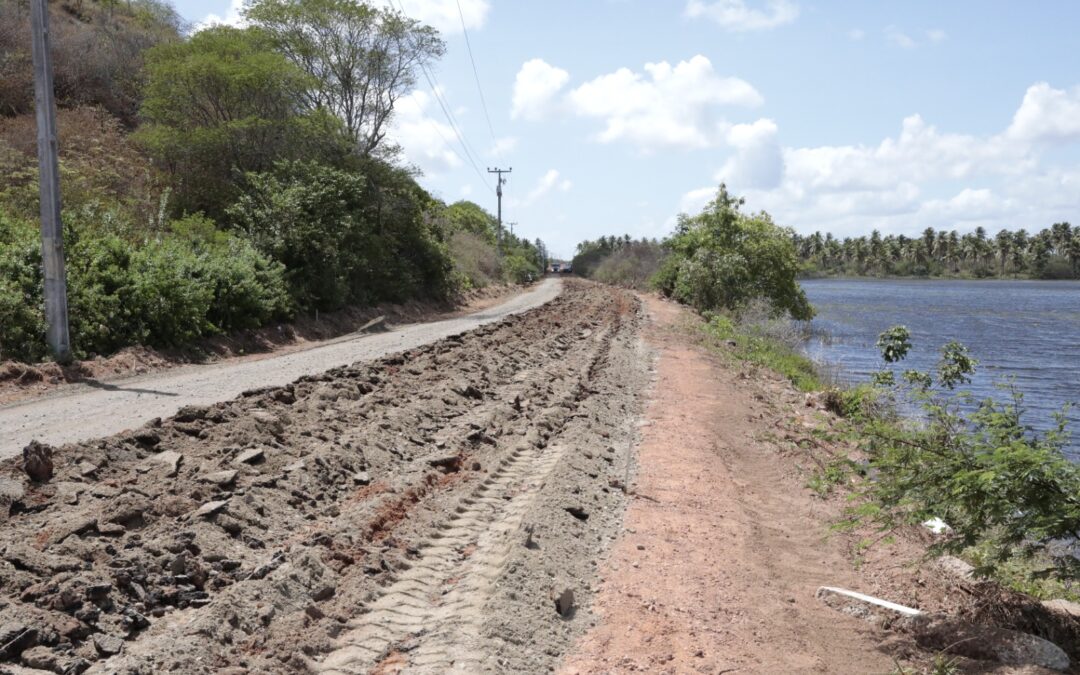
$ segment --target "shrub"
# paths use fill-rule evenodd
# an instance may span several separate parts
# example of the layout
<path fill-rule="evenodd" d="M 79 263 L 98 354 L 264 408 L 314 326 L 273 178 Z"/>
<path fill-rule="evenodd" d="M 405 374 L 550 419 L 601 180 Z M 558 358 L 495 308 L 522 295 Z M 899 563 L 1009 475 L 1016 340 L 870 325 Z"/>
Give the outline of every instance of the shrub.
<path fill-rule="evenodd" d="M 887 391 L 921 406 L 923 420 L 909 423 L 873 422 L 868 426 L 872 467 L 877 478 L 865 486 L 866 501 L 854 514 L 888 529 L 904 524 L 918 524 L 935 517 L 943 519 L 950 528 L 933 550 L 959 552 L 978 546 L 978 574 L 992 574 L 1002 567 L 1037 558 L 1047 562 L 1050 573 L 1061 579 L 1080 579 L 1080 562 L 1062 542 L 1075 542 L 1080 536 L 1080 467 L 1066 458 L 1062 450 L 1068 439 L 1063 411 L 1050 431 L 1038 434 L 1024 423 L 1023 395 L 1008 385 L 1006 402 L 990 399 L 975 401 L 970 395 L 953 392 L 956 386 L 967 381 L 977 365 L 962 346 L 954 342 L 945 345 L 936 373 L 908 371 Z M 902 361 L 911 345 L 905 328 L 895 327 L 883 333 L 879 343 L 887 364 Z"/>
<path fill-rule="evenodd" d="M 488 242 L 486 238 L 470 231 L 455 231 L 450 237 L 448 246 L 450 255 L 454 262 L 455 269 L 460 276 L 466 288 L 482 288 L 496 282 L 501 275 L 500 264 L 494 245 Z"/>
<path fill-rule="evenodd" d="M 754 298 L 765 298 L 778 311 L 801 321 L 812 318 L 813 310 L 797 281 L 798 259 L 790 230 L 776 226 L 766 212 L 750 216 L 739 212 L 744 200 L 731 197 L 722 184 L 716 198 L 697 216 L 680 215 L 676 233 L 664 243 L 671 253 L 664 261 L 653 282 L 661 292 L 701 311 L 729 310 L 738 311 Z"/>

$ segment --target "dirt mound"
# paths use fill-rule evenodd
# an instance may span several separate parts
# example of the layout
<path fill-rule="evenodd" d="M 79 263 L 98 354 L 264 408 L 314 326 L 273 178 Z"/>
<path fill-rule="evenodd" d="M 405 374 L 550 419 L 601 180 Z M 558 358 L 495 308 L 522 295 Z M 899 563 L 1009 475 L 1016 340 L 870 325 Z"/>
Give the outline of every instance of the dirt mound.
<path fill-rule="evenodd" d="M 0 464 L 0 517 L 4 531 L 0 562 L 0 660 L 55 672 L 221 672 L 282 672 L 300 669 L 356 672 L 401 666 L 536 671 L 549 667 L 589 617 L 556 604 L 568 591 L 579 605 L 588 601 L 597 556 L 617 530 L 624 498 L 619 485 L 648 362 L 636 338 L 637 303 L 620 292 L 578 283 L 545 307 L 408 352 L 302 379 L 288 386 L 248 392 L 236 400 L 207 407 L 190 407 L 129 434 L 54 449 L 52 479 L 38 483 L 26 479 L 18 460 Z"/>

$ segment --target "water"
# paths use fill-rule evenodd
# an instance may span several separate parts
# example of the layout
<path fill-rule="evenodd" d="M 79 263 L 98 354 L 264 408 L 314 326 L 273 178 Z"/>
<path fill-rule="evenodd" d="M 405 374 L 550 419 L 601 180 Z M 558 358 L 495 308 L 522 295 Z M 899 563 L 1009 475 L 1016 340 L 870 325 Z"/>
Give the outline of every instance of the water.
<path fill-rule="evenodd" d="M 883 363 L 874 343 L 881 332 L 895 324 L 907 325 L 912 335 L 913 349 L 904 363 L 904 368 L 934 369 L 942 345 L 954 339 L 966 345 L 980 364 L 972 384 L 963 388 L 980 398 L 1003 396 L 993 383 L 1010 377 L 1024 394 L 1025 424 L 1044 429 L 1052 425 L 1051 415 L 1067 402 L 1080 403 L 1080 282 L 889 280 L 804 280 L 803 287 L 818 312 L 813 324 L 820 334 L 807 344 L 807 353 L 817 361 L 838 366 L 841 379 L 850 382 L 866 381 Z M 1080 462 L 1080 407 L 1074 407 L 1068 414 L 1073 437 L 1066 454 Z"/>

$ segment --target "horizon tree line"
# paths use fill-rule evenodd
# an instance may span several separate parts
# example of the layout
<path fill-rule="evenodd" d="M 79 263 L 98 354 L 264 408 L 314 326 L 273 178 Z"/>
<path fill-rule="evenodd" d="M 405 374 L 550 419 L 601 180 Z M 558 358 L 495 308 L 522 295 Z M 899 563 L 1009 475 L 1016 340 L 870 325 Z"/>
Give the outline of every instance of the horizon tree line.
<path fill-rule="evenodd" d="M 943 276 L 1056 279 L 1080 279 L 1080 226 L 1072 226 L 1067 222 L 1058 222 L 1034 234 L 1022 229 L 1011 231 L 1004 228 L 992 237 L 983 226 L 965 234 L 928 227 L 917 238 L 904 235 L 883 235 L 876 229 L 867 236 L 838 238 L 830 233 L 815 232 L 810 235 L 793 235 L 804 275 L 901 276 Z"/>

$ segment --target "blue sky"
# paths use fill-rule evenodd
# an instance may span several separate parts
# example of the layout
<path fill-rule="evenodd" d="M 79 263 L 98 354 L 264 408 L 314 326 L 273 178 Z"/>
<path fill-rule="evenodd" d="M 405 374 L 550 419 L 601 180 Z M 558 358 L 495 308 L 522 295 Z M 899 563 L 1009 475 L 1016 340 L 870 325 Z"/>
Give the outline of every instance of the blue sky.
<path fill-rule="evenodd" d="M 556 254 L 570 256 L 577 241 L 606 234 L 662 237 L 671 230 L 676 213 L 700 209 L 722 179 L 755 210 L 766 209 L 780 223 L 805 233 L 819 230 L 847 236 L 871 231 L 914 234 L 926 227 L 958 229 L 1042 228 L 1059 219 L 1080 223 L 1080 65 L 1073 32 L 1080 23 L 1080 3 L 1063 0 L 1032 3 L 993 1 L 819 2 L 785 0 L 402 0 L 406 12 L 442 30 L 449 51 L 435 70 L 437 83 L 480 167 L 513 166 L 504 198 L 504 217 L 530 238 L 542 237 Z M 423 170 L 422 184 L 444 200 L 472 199 L 494 212 L 493 181 L 474 170 L 424 80 L 422 87 L 400 105 L 396 135 L 410 161 Z M 191 22 L 235 19 L 238 0 L 179 0 L 176 8 Z M 460 1 L 493 129 L 486 122 L 457 12 Z"/>

